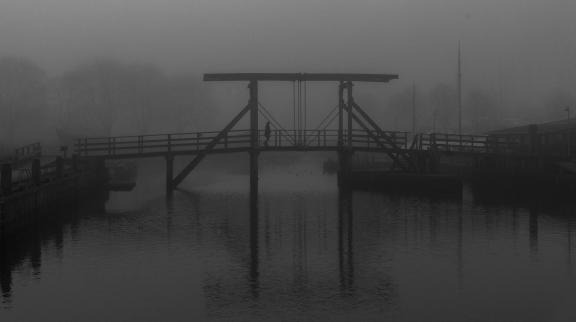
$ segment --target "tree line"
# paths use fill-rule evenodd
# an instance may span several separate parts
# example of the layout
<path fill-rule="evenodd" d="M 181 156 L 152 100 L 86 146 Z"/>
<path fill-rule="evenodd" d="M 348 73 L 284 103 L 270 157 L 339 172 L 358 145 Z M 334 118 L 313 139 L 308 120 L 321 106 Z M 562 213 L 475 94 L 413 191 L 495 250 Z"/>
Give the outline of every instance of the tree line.
<path fill-rule="evenodd" d="M 7 56 L 0 58 L 0 115 L 1 121 L 0 144 L 5 147 L 37 141 L 39 137 L 66 140 L 84 136 L 102 136 L 167 132 L 195 131 L 211 117 L 209 97 L 203 89 L 200 77 L 192 74 L 168 75 L 153 65 L 126 63 L 110 59 L 100 59 L 83 63 L 68 71 L 56 76 L 49 76 L 40 65 L 30 60 L 20 57 Z"/>
<path fill-rule="evenodd" d="M 397 130 L 411 131 L 413 124 L 413 104 L 416 108 L 416 132 L 431 132 L 458 133 L 459 111 L 461 107 L 462 119 L 462 133 L 479 134 L 492 130 L 529 124 L 568 119 L 568 110 L 576 111 L 576 99 L 570 91 L 559 88 L 552 88 L 536 99 L 532 97 L 522 100 L 522 93 L 515 99 L 501 90 L 491 90 L 472 88 L 462 91 L 460 105 L 458 99 L 458 92 L 456 86 L 445 83 L 439 83 L 427 89 L 410 86 L 405 86 L 392 93 L 385 104 L 384 113 L 389 114 L 387 127 Z"/>

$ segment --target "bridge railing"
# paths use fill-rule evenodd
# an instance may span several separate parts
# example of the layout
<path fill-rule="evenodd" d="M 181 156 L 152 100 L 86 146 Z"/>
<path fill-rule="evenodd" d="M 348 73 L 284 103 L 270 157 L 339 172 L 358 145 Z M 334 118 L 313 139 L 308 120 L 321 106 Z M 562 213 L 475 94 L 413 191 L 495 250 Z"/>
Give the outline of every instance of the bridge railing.
<path fill-rule="evenodd" d="M 110 157 L 148 155 L 175 153 L 191 153 L 204 151 L 213 140 L 218 136 L 219 132 L 195 132 L 193 133 L 179 133 L 148 135 L 87 138 L 77 140 L 75 144 L 75 152 L 81 156 L 101 156 Z M 265 130 L 258 130 L 258 136 L 260 148 L 335 148 L 339 146 L 339 139 L 338 130 L 322 129 L 298 131 L 273 130 L 267 139 Z M 408 148 L 408 132 L 395 132 L 389 131 L 381 133 L 369 133 L 364 130 L 356 129 L 352 131 L 350 144 L 355 148 L 375 149 L 388 148 Z M 226 133 L 210 150 L 215 152 L 241 150 L 251 147 L 251 130 L 234 130 Z M 349 134 L 345 129 L 342 134 L 343 145 L 348 146 Z"/>
<path fill-rule="evenodd" d="M 78 167 L 77 158 L 67 159 L 59 157 L 54 160 L 42 165 L 39 159 L 35 159 L 26 167 L 17 167 L 9 163 L 3 164 L 0 173 L 0 199 L 14 193 L 26 191 L 28 188 L 52 182 L 56 180 L 68 178 L 78 173 Z"/>
<path fill-rule="evenodd" d="M 151 135 L 86 138 L 77 140 L 75 147 L 76 153 L 82 156 L 110 156 L 130 154 L 144 154 L 198 151 L 204 150 L 215 138 L 220 132 L 196 132 L 194 133 L 176 133 Z M 250 130 L 229 131 L 214 147 L 215 150 L 240 148 L 244 148 L 250 146 Z"/>
<path fill-rule="evenodd" d="M 370 135 L 367 131 L 363 130 L 356 130 L 358 129 L 352 131 L 352 146 L 356 148 L 378 149 L 383 147 L 392 149 L 393 148 L 397 148 L 404 149 L 408 148 L 409 140 L 409 132 L 397 131 L 384 131 L 380 134 L 373 132 L 374 137 Z M 389 143 L 392 141 L 393 145 Z"/>
<path fill-rule="evenodd" d="M 293 147 L 316 148 L 323 147 L 332 148 L 338 146 L 338 130 L 322 129 L 318 130 L 305 130 L 300 132 L 277 130 L 272 131 L 266 146 L 265 131 L 259 131 L 260 143 L 261 147 Z M 409 132 L 397 132 L 387 131 L 380 135 L 373 133 L 378 141 L 386 147 L 393 147 L 388 143 L 390 140 L 399 148 L 407 148 Z M 372 148 L 377 149 L 382 147 L 366 130 L 354 129 L 351 136 L 352 140 L 351 144 L 355 148 Z M 343 130 L 343 145 L 348 146 L 348 130 Z"/>
<path fill-rule="evenodd" d="M 422 134 L 420 138 L 419 145 L 419 150 L 431 150 L 447 152 L 458 152 L 481 153 L 508 153 L 517 152 L 518 144 L 517 142 L 485 135 L 463 135 L 444 133 L 433 133 L 429 134 Z"/>
<path fill-rule="evenodd" d="M 492 153 L 520 153 L 520 147 L 518 142 L 504 138 L 485 135 L 462 135 L 447 133 L 413 134 L 408 132 L 388 131 L 378 133 L 357 129 L 353 129 L 350 135 L 345 129 L 342 134 L 342 146 L 351 146 L 355 149 L 363 149 L 374 151 L 397 149 L 398 150 L 430 150 L 447 152 Z M 125 136 L 81 139 L 76 142 L 76 153 L 82 156 L 127 157 L 145 155 L 150 156 L 174 153 L 184 153 L 205 152 L 209 146 L 220 132 L 208 132 L 180 133 L 133 136 Z M 263 149 L 272 148 L 289 148 L 306 149 L 323 148 L 332 149 L 339 146 L 339 139 L 338 130 L 321 129 L 298 131 L 276 130 L 271 131 L 268 138 L 264 130 L 258 130 L 259 147 Z M 212 152 L 225 152 L 242 151 L 251 147 L 251 130 L 233 130 L 220 137 L 219 141 L 210 148 Z"/>
<path fill-rule="evenodd" d="M 40 158 L 42 154 L 42 150 L 40 142 L 36 142 L 31 144 L 25 145 L 14 149 L 12 155 L 5 158 L 0 161 L 6 163 L 10 163 L 16 167 L 26 163 L 36 158 Z"/>
<path fill-rule="evenodd" d="M 309 130 L 303 131 L 304 139 L 300 145 L 304 145 L 311 148 L 318 147 L 334 147 L 338 146 L 338 130 L 322 129 L 320 130 Z"/>

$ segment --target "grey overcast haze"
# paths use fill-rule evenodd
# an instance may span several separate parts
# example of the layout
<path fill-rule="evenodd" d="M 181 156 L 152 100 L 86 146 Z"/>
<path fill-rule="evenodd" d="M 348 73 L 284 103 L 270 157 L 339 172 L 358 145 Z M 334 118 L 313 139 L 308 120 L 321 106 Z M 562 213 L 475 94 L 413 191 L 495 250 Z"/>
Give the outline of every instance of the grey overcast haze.
<path fill-rule="evenodd" d="M 209 72 L 350 72 L 397 73 L 401 77 L 387 88 L 395 89 L 414 83 L 426 90 L 442 82 L 455 87 L 457 71 L 457 47 L 460 40 L 462 48 L 464 92 L 474 89 L 505 93 L 507 108 L 521 108 L 527 104 L 545 108 L 547 97 L 560 90 L 564 97 L 576 95 L 576 1 L 570 0 L 380 0 L 294 0 L 290 1 L 260 0 L 90 0 L 0 0 L 0 54 L 29 58 L 38 64 L 50 75 L 58 75 L 74 68 L 83 62 L 103 57 L 120 61 L 151 64 L 171 74 L 198 74 Z M 564 117 L 559 106 L 558 111 L 545 116 L 550 119 Z"/>
<path fill-rule="evenodd" d="M 122 0 L 1 0 L 0 5 L 0 52 L 4 54 L 21 55 L 35 60 L 51 72 L 60 72 L 87 58 L 101 56 L 156 64 L 169 71 L 301 71 L 382 72 L 399 73 L 403 76 L 429 82 L 453 77 L 458 39 L 462 41 L 467 77 L 472 82 L 494 82 L 498 75 L 516 80 L 536 79 L 538 83 L 574 81 L 576 68 L 576 2 L 568 0 L 539 1 L 535 0 L 361 0 L 354 1 L 326 0 L 267 1 L 263 0 Z"/>
<path fill-rule="evenodd" d="M 361 322 L 462 321 L 576 322 L 576 0 L 0 0 L 0 322 L 295 321 Z"/>

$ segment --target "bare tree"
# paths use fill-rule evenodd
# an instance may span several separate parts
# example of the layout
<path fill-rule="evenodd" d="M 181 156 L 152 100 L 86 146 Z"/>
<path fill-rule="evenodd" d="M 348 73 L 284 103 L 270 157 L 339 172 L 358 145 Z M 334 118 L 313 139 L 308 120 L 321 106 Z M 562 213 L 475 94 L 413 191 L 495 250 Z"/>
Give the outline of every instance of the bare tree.
<path fill-rule="evenodd" d="M 26 128 L 27 121 L 37 119 L 45 104 L 45 74 L 43 70 L 33 62 L 27 59 L 19 57 L 4 57 L 0 59 L 0 114 L 3 121 L 2 124 L 4 140 L 4 144 L 11 145 L 15 145 L 15 131 L 16 127 L 22 127 Z"/>
<path fill-rule="evenodd" d="M 128 126 L 134 123 L 140 133 L 147 132 L 149 116 L 159 102 L 160 88 L 162 87 L 163 77 L 162 73 L 152 66 L 126 64 L 112 60 L 99 60 L 78 67 L 74 70 L 63 75 L 60 80 L 58 99 L 63 105 L 70 106 L 66 111 L 69 115 L 64 118 L 68 122 L 63 126 L 77 130 L 84 128 L 84 132 L 98 133 L 102 135 L 111 135 L 114 125 L 118 122 L 124 121 L 121 126 Z M 122 118 L 132 118 L 126 121 Z M 92 127 L 91 131 L 85 128 Z"/>

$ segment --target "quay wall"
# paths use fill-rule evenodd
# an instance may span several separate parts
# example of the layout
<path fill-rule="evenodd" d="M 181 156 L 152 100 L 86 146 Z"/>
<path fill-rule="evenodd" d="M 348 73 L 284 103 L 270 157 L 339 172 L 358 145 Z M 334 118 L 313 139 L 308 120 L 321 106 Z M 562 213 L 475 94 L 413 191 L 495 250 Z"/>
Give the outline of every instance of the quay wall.
<path fill-rule="evenodd" d="M 0 199 L 0 236 L 8 235 L 44 220 L 50 220 L 50 216 L 56 216 L 59 209 L 65 204 L 71 204 L 86 200 L 106 198 L 107 173 L 103 160 L 86 160 L 78 163 L 75 169 L 63 172 L 60 176 L 46 180 L 38 184 L 30 184 L 19 190 L 3 195 Z"/>

